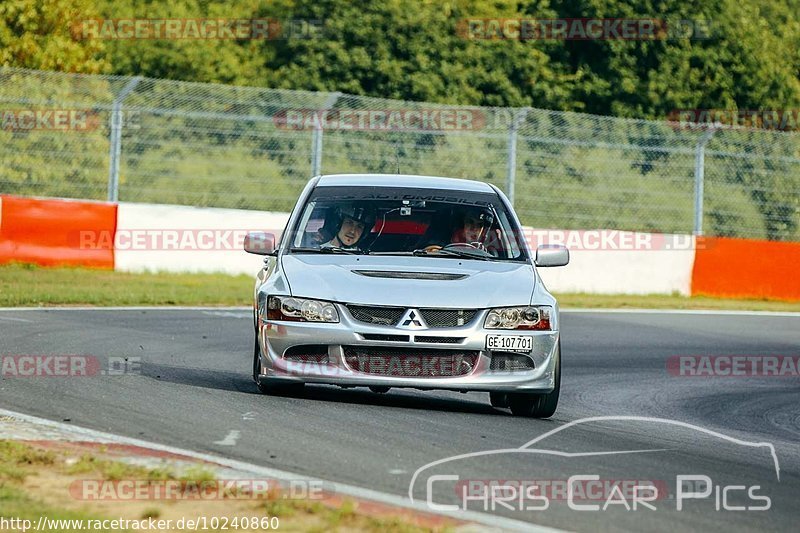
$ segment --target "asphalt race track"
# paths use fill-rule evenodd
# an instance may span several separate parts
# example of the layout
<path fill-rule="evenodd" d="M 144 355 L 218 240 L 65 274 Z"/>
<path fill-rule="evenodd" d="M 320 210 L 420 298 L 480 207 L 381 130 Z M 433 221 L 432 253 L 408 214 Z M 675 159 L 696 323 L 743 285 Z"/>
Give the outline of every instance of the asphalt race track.
<path fill-rule="evenodd" d="M 574 312 L 562 314 L 563 381 L 560 408 L 551 420 L 521 419 L 489 406 L 487 394 L 394 390 L 382 396 L 363 390 L 310 385 L 299 397 L 259 396 L 251 380 L 252 323 L 247 310 L 0 310 L 0 352 L 1 356 L 87 354 L 105 362 L 128 358 L 128 374 L 63 377 L 4 376 L 0 382 L 0 407 L 90 428 L 231 458 L 407 497 L 414 472 L 434 461 L 473 452 L 502 451 L 453 459 L 423 470 L 414 481 L 413 495 L 425 502 L 430 474 L 457 476 L 430 482 L 432 501 L 459 505 L 458 483 L 482 487 L 490 480 L 548 480 L 551 487 L 561 486 L 572 475 L 597 475 L 602 480 L 648 480 L 662 489 L 650 505 L 628 510 L 619 501 L 603 510 L 607 494 L 576 501 L 579 505 L 599 504 L 599 510 L 572 510 L 564 494 L 553 488 L 544 508 L 544 501 L 511 497 L 503 502 L 475 499 L 467 506 L 474 511 L 495 503 L 488 512 L 543 525 L 572 530 L 690 530 L 695 531 L 796 530 L 800 512 L 800 385 L 799 377 L 682 377 L 669 374 L 666 363 L 671 356 L 703 355 L 800 355 L 800 315 L 687 314 Z M 688 425 L 641 419 L 608 419 L 574 424 L 533 444 L 526 453 L 518 449 L 539 436 L 582 418 L 603 416 L 660 418 Z M 682 511 L 677 511 L 677 475 L 707 476 L 712 486 L 699 481 L 683 487 Z M 688 492 L 702 493 L 708 488 L 708 497 L 687 499 Z M 775 446 L 773 458 L 766 443 Z"/>

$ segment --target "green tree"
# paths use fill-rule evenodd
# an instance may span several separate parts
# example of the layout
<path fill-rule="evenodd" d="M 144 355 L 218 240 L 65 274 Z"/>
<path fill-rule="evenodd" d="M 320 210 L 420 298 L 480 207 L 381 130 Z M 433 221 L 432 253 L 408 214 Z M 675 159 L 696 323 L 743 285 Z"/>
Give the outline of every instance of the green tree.
<path fill-rule="evenodd" d="M 554 61 L 565 64 L 580 77 L 573 95 L 586 112 L 640 118 L 665 118 L 672 110 L 704 108 L 725 109 L 791 108 L 800 105 L 800 23 L 797 19 L 800 5 L 796 0 L 779 0 L 767 6 L 759 0 L 662 1 L 650 0 L 553 0 L 553 6 L 562 17 L 623 18 L 646 18 L 664 20 L 667 24 L 668 38 L 653 41 L 621 40 L 568 42 Z M 690 28 L 694 25 L 694 32 L 673 31 L 679 27 Z"/>
<path fill-rule="evenodd" d="M 74 32 L 74 24 L 82 20 L 99 16 L 94 3 L 89 0 L 4 0 L 0 5 L 0 66 L 87 73 L 101 73 L 108 68 L 108 60 L 101 42 L 81 40 Z"/>
<path fill-rule="evenodd" d="M 156 78 L 229 84 L 263 86 L 264 73 L 260 68 L 263 59 L 255 41 L 239 41 L 223 39 L 112 39 L 104 42 L 115 74 L 133 74 Z M 166 18 L 181 19 L 217 18 L 226 19 L 247 19 L 255 17 L 258 1 L 238 0 L 230 2 L 195 0 L 182 0 L 170 2 L 142 0 L 100 0 L 99 4 L 106 18 L 122 19 L 129 18 L 162 19 Z"/>
<path fill-rule="evenodd" d="M 322 21 L 324 27 L 320 38 L 292 38 L 264 44 L 268 84 L 275 87 L 336 91 L 406 100 L 497 106 L 569 107 L 570 79 L 558 65 L 552 65 L 544 46 L 512 41 L 492 42 L 464 39 L 458 32 L 458 22 L 467 17 L 513 17 L 519 15 L 515 2 L 450 2 L 402 0 L 368 3 L 353 3 L 340 0 L 298 0 L 283 10 L 291 18 Z"/>

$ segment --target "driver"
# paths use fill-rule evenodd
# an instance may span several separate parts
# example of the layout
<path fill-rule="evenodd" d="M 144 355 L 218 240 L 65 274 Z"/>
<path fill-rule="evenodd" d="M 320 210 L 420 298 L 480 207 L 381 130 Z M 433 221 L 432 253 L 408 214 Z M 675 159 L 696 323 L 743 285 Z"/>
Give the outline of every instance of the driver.
<path fill-rule="evenodd" d="M 333 237 L 327 242 L 320 245 L 321 248 L 334 247 L 348 249 L 355 249 L 357 245 L 369 232 L 374 224 L 374 215 L 371 210 L 365 207 L 353 206 L 349 206 L 335 209 L 338 221 L 337 228 Z"/>

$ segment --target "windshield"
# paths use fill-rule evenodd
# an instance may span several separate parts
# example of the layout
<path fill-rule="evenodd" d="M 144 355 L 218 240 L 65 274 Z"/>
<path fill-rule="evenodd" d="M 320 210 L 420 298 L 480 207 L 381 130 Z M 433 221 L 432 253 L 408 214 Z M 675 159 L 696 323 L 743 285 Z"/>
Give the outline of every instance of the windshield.
<path fill-rule="evenodd" d="M 521 241 L 521 235 L 497 193 L 392 187 L 337 187 L 321 186 L 313 191 L 290 235 L 290 251 L 297 253 L 350 253 L 384 255 L 428 255 L 440 257 L 473 258 L 483 260 L 527 260 Z"/>

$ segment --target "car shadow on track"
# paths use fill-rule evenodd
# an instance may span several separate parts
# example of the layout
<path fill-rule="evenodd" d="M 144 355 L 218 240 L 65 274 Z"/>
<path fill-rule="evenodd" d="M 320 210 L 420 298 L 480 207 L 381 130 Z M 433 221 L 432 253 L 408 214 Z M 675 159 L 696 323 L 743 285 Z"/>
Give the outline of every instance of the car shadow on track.
<path fill-rule="evenodd" d="M 253 393 L 257 392 L 251 377 L 241 373 L 208 369 L 143 362 L 141 366 L 141 375 L 150 378 L 163 382 L 236 392 Z"/>
<path fill-rule="evenodd" d="M 491 415 L 511 415 L 507 412 L 490 407 L 487 395 L 483 401 L 476 401 L 474 397 L 464 395 L 463 398 L 451 398 L 439 396 L 435 396 L 428 391 L 420 391 L 412 389 L 395 389 L 385 394 L 376 394 L 365 388 L 343 389 L 335 386 L 317 385 L 307 385 L 301 392 L 293 394 L 287 394 L 283 396 L 314 401 L 330 402 L 424 410 L 429 411 L 441 411 Z"/>
<path fill-rule="evenodd" d="M 508 411 L 493 408 L 489 403 L 488 395 L 481 395 L 484 399 L 476 401 L 474 396 L 463 395 L 463 398 L 449 398 L 433 395 L 429 392 L 410 389 L 395 389 L 386 394 L 376 394 L 365 388 L 342 389 L 338 387 L 325 385 L 308 385 L 299 392 L 268 396 L 274 398 L 291 398 L 313 401 L 330 402 L 434 411 L 443 411 L 490 415 L 511 416 Z M 250 376 L 242 373 L 143 362 L 141 366 L 141 375 L 164 382 L 235 392 L 260 395 Z"/>

